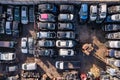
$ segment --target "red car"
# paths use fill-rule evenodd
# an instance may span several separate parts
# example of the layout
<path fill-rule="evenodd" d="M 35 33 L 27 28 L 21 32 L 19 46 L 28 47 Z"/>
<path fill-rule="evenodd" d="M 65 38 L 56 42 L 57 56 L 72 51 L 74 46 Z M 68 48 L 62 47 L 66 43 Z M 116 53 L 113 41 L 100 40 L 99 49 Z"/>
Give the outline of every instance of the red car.
<path fill-rule="evenodd" d="M 39 21 L 46 22 L 55 22 L 56 20 L 55 19 L 55 15 L 54 15 L 50 13 L 43 13 L 39 15 Z"/>

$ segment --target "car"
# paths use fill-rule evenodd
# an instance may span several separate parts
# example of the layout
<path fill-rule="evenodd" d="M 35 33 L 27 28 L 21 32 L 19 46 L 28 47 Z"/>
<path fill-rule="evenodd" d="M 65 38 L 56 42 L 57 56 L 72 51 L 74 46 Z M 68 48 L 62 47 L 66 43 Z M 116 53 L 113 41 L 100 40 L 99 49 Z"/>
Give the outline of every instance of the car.
<path fill-rule="evenodd" d="M 28 45 L 27 47 L 28 43 L 27 38 L 26 37 L 22 37 L 21 42 L 21 52 L 24 53 L 28 53 Z"/>
<path fill-rule="evenodd" d="M 106 21 L 107 22 L 120 22 L 120 14 L 115 14 L 107 16 Z"/>
<path fill-rule="evenodd" d="M 116 66 L 116 67 L 120 67 L 120 60 L 119 59 L 107 58 L 106 60 L 106 64 L 107 62 L 108 64 Z"/>
<path fill-rule="evenodd" d="M 40 56 L 53 57 L 55 54 L 55 50 L 53 49 L 43 49 L 41 48 L 37 50 L 34 52 Z"/>
<path fill-rule="evenodd" d="M 16 53 L 8 52 L 0 52 L 0 61 L 11 61 L 16 59 Z"/>
<path fill-rule="evenodd" d="M 18 77 L 20 76 L 17 75 L 15 76 L 10 76 L 5 79 L 8 80 L 18 80 L 19 78 Z"/>
<path fill-rule="evenodd" d="M 19 22 L 17 21 L 13 21 L 12 32 L 12 36 L 16 38 L 20 37 L 19 36 L 20 31 L 19 30 Z"/>
<path fill-rule="evenodd" d="M 12 26 L 12 22 L 8 21 L 7 22 L 6 20 L 5 31 L 7 35 L 11 35 L 12 33 L 12 28 L 11 30 Z"/>
<path fill-rule="evenodd" d="M 120 25 L 118 24 L 107 24 L 101 28 L 103 29 L 101 30 L 106 31 L 116 31 L 120 30 Z"/>
<path fill-rule="evenodd" d="M 113 33 L 107 33 L 105 36 L 105 38 L 110 39 L 120 39 L 120 32 L 115 32 Z"/>
<path fill-rule="evenodd" d="M 39 30 L 55 30 L 56 28 L 56 24 L 54 23 L 46 23 L 38 22 L 37 25 Z"/>
<path fill-rule="evenodd" d="M 67 14 L 63 13 L 65 14 L 61 13 L 58 15 L 58 21 L 73 21 L 74 17 L 74 15 L 73 14 L 65 13 Z"/>
<path fill-rule="evenodd" d="M 53 40 L 39 40 L 38 43 L 38 47 L 55 47 L 55 41 Z"/>
<path fill-rule="evenodd" d="M 41 12 L 57 12 L 57 8 L 55 4 L 52 4 L 46 3 L 44 4 L 39 4 L 38 7 L 38 11 Z"/>
<path fill-rule="evenodd" d="M 108 74 L 106 75 L 102 75 L 100 76 L 100 80 L 111 80 L 111 76 Z"/>
<path fill-rule="evenodd" d="M 52 38 L 50 39 L 55 38 L 56 38 L 56 34 L 57 33 L 53 32 L 48 31 L 50 32 L 43 31 L 39 31 L 41 32 L 37 32 L 36 36 L 37 34 L 37 38 L 41 39 L 44 38 L 48 38 L 46 39 Z"/>
<path fill-rule="evenodd" d="M 75 28 L 73 24 L 74 23 L 58 23 L 58 30 L 67 30 L 74 31 L 75 29 Z"/>
<path fill-rule="evenodd" d="M 20 7 L 19 6 L 15 6 L 14 9 L 14 21 L 16 21 L 20 22 Z"/>
<path fill-rule="evenodd" d="M 57 38 L 62 38 L 67 39 L 65 38 L 70 39 L 75 39 L 75 33 L 71 31 L 65 31 L 67 32 L 59 31 L 57 33 Z"/>
<path fill-rule="evenodd" d="M 75 51 L 72 49 L 59 49 L 59 56 L 64 56 L 62 57 L 69 56 L 74 56 L 75 55 Z"/>
<path fill-rule="evenodd" d="M 90 21 L 95 21 L 97 17 L 97 5 L 91 5 L 90 8 Z"/>
<path fill-rule="evenodd" d="M 35 18 L 34 9 L 34 7 L 29 7 L 29 22 L 34 22 Z"/>
<path fill-rule="evenodd" d="M 11 72 L 18 71 L 18 65 L 10 65 L 6 66 L 6 72 Z"/>
<path fill-rule="evenodd" d="M 3 7 L 4 6 L 0 5 L 0 17 L 2 17 L 3 11 Z"/>
<path fill-rule="evenodd" d="M 5 19 L 1 19 L 3 20 L 0 22 L 0 34 L 4 34 L 5 32 L 5 28 L 4 30 L 5 26 L 5 23 L 6 25 Z"/>
<path fill-rule="evenodd" d="M 112 48 L 120 48 L 120 41 L 107 41 L 105 44 L 107 47 Z"/>
<path fill-rule="evenodd" d="M 45 21 L 50 22 L 55 22 L 56 20 L 55 14 L 54 16 L 52 13 L 41 13 L 39 16 L 39 21 L 43 22 L 47 22 Z"/>
<path fill-rule="evenodd" d="M 82 62 L 78 61 L 56 61 L 55 66 L 57 69 L 64 70 L 75 69 L 79 69 L 80 67 L 80 63 Z"/>
<path fill-rule="evenodd" d="M 8 6 L 7 9 L 7 20 L 9 21 L 13 21 L 13 6 Z"/>
<path fill-rule="evenodd" d="M 14 48 L 13 49 L 15 48 L 15 44 L 18 42 L 12 41 L 0 41 L 0 47 L 5 48 L 12 48 L 10 49 Z"/>
<path fill-rule="evenodd" d="M 120 5 L 112 5 L 114 6 L 109 6 L 108 9 L 108 13 L 111 14 L 116 13 L 120 13 Z"/>
<path fill-rule="evenodd" d="M 68 12 L 73 13 L 74 11 L 74 5 L 65 4 L 61 4 L 60 7 L 60 12 Z"/>
<path fill-rule="evenodd" d="M 107 56 L 114 58 L 120 58 L 120 51 L 118 50 L 112 49 L 111 48 L 108 52 Z"/>
<path fill-rule="evenodd" d="M 27 6 L 22 6 L 21 9 L 21 23 L 24 24 L 28 24 L 28 10 Z"/>
<path fill-rule="evenodd" d="M 31 37 L 29 37 L 28 40 L 28 50 L 29 54 L 34 54 L 34 39 Z"/>
<path fill-rule="evenodd" d="M 23 63 L 22 66 L 22 70 L 29 71 L 37 70 L 37 63 Z"/>
<path fill-rule="evenodd" d="M 107 4 L 105 3 L 100 3 L 99 6 L 99 15 L 101 19 L 102 19 L 106 18 L 107 12 Z"/>
<path fill-rule="evenodd" d="M 56 46 L 62 48 L 60 47 L 71 48 L 75 46 L 75 42 L 72 40 L 57 40 L 56 42 Z"/>
<path fill-rule="evenodd" d="M 86 22 L 88 18 L 88 6 L 85 2 L 85 4 L 81 4 L 80 11 L 79 12 L 80 22 Z"/>

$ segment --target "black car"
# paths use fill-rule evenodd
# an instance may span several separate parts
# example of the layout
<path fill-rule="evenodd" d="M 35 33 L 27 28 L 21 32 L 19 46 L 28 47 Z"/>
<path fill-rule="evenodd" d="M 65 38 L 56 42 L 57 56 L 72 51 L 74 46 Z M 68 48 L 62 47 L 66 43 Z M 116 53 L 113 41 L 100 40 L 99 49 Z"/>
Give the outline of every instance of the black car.
<path fill-rule="evenodd" d="M 34 22 L 35 18 L 34 9 L 34 7 L 29 7 L 29 22 Z"/>
<path fill-rule="evenodd" d="M 74 23 L 58 23 L 58 30 L 75 30 L 75 28 L 73 24 Z"/>
<path fill-rule="evenodd" d="M 74 11 L 74 6 L 72 5 L 68 5 L 62 4 L 64 5 L 60 5 L 60 12 L 68 12 L 73 13 Z"/>
<path fill-rule="evenodd" d="M 40 56 L 46 56 L 53 57 L 55 53 L 55 50 L 53 49 L 39 49 L 34 52 Z"/>
<path fill-rule="evenodd" d="M 39 4 L 38 7 L 38 11 L 41 12 L 48 12 L 48 11 L 52 12 L 56 12 L 57 11 L 57 7 L 53 4 L 47 4 L 49 3 L 45 4 Z"/>
<path fill-rule="evenodd" d="M 56 26 L 56 24 L 54 23 L 46 23 L 38 22 L 37 25 L 39 30 L 55 30 Z"/>

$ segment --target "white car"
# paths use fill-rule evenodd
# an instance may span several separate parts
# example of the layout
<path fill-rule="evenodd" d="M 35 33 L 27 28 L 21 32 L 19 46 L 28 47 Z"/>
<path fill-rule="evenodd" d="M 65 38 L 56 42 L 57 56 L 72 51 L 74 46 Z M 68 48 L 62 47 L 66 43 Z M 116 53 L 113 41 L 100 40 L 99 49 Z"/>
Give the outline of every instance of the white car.
<path fill-rule="evenodd" d="M 28 8 L 26 6 L 22 6 L 21 9 L 21 23 L 24 24 L 28 24 Z"/>
<path fill-rule="evenodd" d="M 17 71 L 18 70 L 18 66 L 17 65 L 14 65 L 10 66 L 6 66 L 6 72 L 10 72 Z"/>
<path fill-rule="evenodd" d="M 107 4 L 106 3 L 103 3 L 99 4 L 100 9 L 99 7 L 99 13 L 100 19 L 102 19 L 106 18 L 107 12 Z"/>
<path fill-rule="evenodd" d="M 0 52 L 0 60 L 5 61 L 9 61 L 17 59 L 16 58 L 16 54 L 14 53 L 5 52 L 3 53 Z"/>
<path fill-rule="evenodd" d="M 111 20 L 116 21 L 120 21 L 120 14 L 114 14 L 111 16 Z"/>
<path fill-rule="evenodd" d="M 57 40 L 56 42 L 56 46 L 59 47 L 63 47 L 70 48 L 74 47 L 75 44 L 74 41 L 70 40 Z"/>
<path fill-rule="evenodd" d="M 27 42 L 27 38 L 25 37 L 24 36 L 21 40 L 21 52 L 24 53 L 28 53 L 28 49 Z"/>
<path fill-rule="evenodd" d="M 51 38 L 55 38 L 56 37 L 56 33 L 54 32 L 49 32 L 41 31 L 37 33 L 37 38 L 41 38 L 39 39 L 44 38 L 49 38 L 47 39 Z"/>
<path fill-rule="evenodd" d="M 91 5 L 90 8 L 90 21 L 95 21 L 97 17 L 97 5 Z"/>
<path fill-rule="evenodd" d="M 62 57 L 67 56 L 74 56 L 75 53 L 73 49 L 59 49 L 59 56 L 64 56 Z"/>
<path fill-rule="evenodd" d="M 37 68 L 37 64 L 35 63 L 25 63 L 23 64 L 22 65 L 22 70 L 36 70 Z"/>
<path fill-rule="evenodd" d="M 105 44 L 107 47 L 112 48 L 120 48 L 120 41 L 107 41 Z"/>

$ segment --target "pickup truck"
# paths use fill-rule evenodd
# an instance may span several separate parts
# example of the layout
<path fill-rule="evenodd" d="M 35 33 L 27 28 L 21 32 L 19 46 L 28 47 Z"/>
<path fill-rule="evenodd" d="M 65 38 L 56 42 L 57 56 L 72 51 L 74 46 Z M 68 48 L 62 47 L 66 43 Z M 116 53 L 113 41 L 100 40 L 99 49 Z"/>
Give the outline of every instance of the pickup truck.
<path fill-rule="evenodd" d="M 62 69 L 60 70 L 67 69 L 79 69 L 80 67 L 80 61 L 56 61 L 55 65 L 57 69 Z"/>

